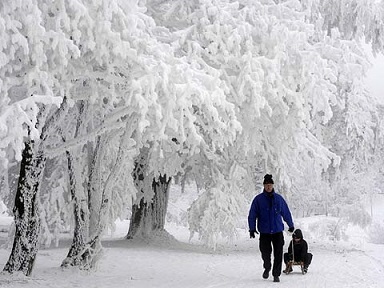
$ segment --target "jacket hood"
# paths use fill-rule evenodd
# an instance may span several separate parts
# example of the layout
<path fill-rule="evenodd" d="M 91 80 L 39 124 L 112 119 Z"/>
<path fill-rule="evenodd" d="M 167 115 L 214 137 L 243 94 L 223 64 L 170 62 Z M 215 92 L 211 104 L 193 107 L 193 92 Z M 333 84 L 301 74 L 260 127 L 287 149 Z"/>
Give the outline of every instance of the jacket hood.
<path fill-rule="evenodd" d="M 293 234 L 292 237 L 295 238 L 299 238 L 303 239 L 303 235 L 301 230 L 300 229 L 296 229 Z"/>

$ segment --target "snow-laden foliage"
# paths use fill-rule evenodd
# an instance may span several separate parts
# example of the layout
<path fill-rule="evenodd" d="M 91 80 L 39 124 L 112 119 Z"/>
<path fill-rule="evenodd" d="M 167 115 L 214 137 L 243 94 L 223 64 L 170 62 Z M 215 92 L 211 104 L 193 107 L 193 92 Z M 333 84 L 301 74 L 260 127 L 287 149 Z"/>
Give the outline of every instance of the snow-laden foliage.
<path fill-rule="evenodd" d="M 37 140 L 40 134 L 37 128 L 38 115 L 40 110 L 40 105 L 60 105 L 63 94 L 62 85 L 56 74 L 65 66 L 67 57 L 76 57 L 80 54 L 76 46 L 65 39 L 62 34 L 51 31 L 47 34 L 45 27 L 40 24 L 45 21 L 44 17 L 34 1 L 13 1 L 2 3 L 0 7 L 0 36 L 2 40 L 0 48 L 0 150 L 0 162 L 2 169 L 7 167 L 8 159 L 20 161 L 23 147 L 23 137 L 29 137 Z"/>
<path fill-rule="evenodd" d="M 284 166 L 294 162 L 285 160 L 297 151 L 309 150 L 313 154 L 314 149 L 320 149 L 319 157 L 309 157 L 319 165 L 319 169 L 326 169 L 334 158 L 339 161 L 338 157 L 323 147 L 320 142 L 313 137 L 307 127 L 311 127 L 311 106 L 327 115 L 325 121 L 333 115 L 327 116 L 331 110 L 328 98 L 334 99 L 335 85 L 328 79 L 332 76 L 326 73 L 331 71 L 315 46 L 310 43 L 313 32 L 312 25 L 304 23 L 304 13 L 296 12 L 297 5 L 292 8 L 288 5 L 282 6 L 271 2 L 233 3 L 226 1 L 201 1 L 194 1 L 186 11 L 193 11 L 186 17 L 179 17 L 189 20 L 180 27 L 190 26 L 181 31 L 177 31 L 177 35 L 184 34 L 181 40 L 173 43 L 192 63 L 197 62 L 211 70 L 215 70 L 228 87 L 227 98 L 236 106 L 237 116 L 243 128 L 237 143 L 237 152 L 245 158 L 240 162 L 245 162 L 256 154 L 265 159 L 265 166 L 277 170 L 282 181 L 288 184 L 292 181 L 285 171 L 290 171 Z M 307 97 L 315 93 L 318 97 Z M 305 157 L 306 153 L 301 153 L 301 157 Z M 163 21 L 168 25 L 168 18 Z"/>
<path fill-rule="evenodd" d="M 366 42 L 371 44 L 374 53 L 382 52 L 384 47 L 383 22 L 384 4 L 382 1 L 370 0 L 306 0 L 301 2 L 307 13 L 307 16 L 310 20 L 319 29 L 326 31 L 329 35 L 334 27 L 341 33 L 343 39 L 352 40 L 365 40 Z"/>
<path fill-rule="evenodd" d="M 215 247 L 218 237 L 233 237 L 239 216 L 243 216 L 263 174 L 272 173 L 279 189 L 286 196 L 297 215 L 317 213 L 333 214 L 357 223 L 353 204 L 369 194 L 364 187 L 357 185 L 362 173 L 374 173 L 380 166 L 377 157 L 382 140 L 375 101 L 369 98 L 362 81 L 369 64 L 359 41 L 370 41 L 375 52 L 382 51 L 382 2 L 364 0 L 342 1 L 325 0 L 285 1 L 261 0 L 257 1 L 201 0 L 183 1 L 139 0 L 76 0 L 68 1 L 29 0 L 0 3 L 0 122 L 0 158 L 2 175 L 9 162 L 20 161 L 24 141 L 31 139 L 37 141 L 38 152 L 52 159 L 55 166 L 47 174 L 39 203 L 43 204 L 42 220 L 43 234 L 47 245 L 63 227 L 74 222 L 70 212 L 81 206 L 89 222 L 84 232 L 88 238 L 87 251 L 92 252 L 92 245 L 98 249 L 100 236 L 119 217 L 124 217 L 131 205 L 144 199 L 149 204 L 154 194 L 149 185 L 139 194 L 132 175 L 139 152 L 147 149 L 146 174 L 148 184 L 161 175 L 186 177 L 194 180 L 204 190 L 189 209 L 189 226 L 208 244 Z M 49 124 L 52 130 L 46 134 L 49 117 L 55 114 L 64 97 L 68 106 L 63 117 Z M 360 224 L 365 225 L 369 222 L 365 216 Z M 56 207 L 49 207 L 46 203 L 55 203 Z"/>
<path fill-rule="evenodd" d="M 235 143 L 236 149 L 226 149 L 233 152 L 227 159 L 232 162 L 233 158 L 248 171 L 253 170 L 257 162 L 265 168 L 260 172 L 273 171 L 284 195 L 296 200 L 294 205 L 308 209 L 311 201 L 327 202 L 332 205 L 327 195 L 333 189 L 327 184 L 344 161 L 350 161 L 344 154 L 352 150 L 367 156 L 371 151 L 373 133 L 372 113 L 375 103 L 364 100 L 367 95 L 361 82 L 368 67 L 368 62 L 362 49 L 353 37 L 344 37 L 345 33 L 333 25 L 329 31 L 321 29 L 320 21 L 325 21 L 320 12 L 316 18 L 308 16 L 315 11 L 324 10 L 323 3 L 303 1 L 191 1 L 187 3 L 180 1 L 167 2 L 148 1 L 152 8 L 150 12 L 159 25 L 163 25 L 173 32 L 172 45 L 191 62 L 211 71 L 215 71 L 228 88 L 225 92 L 229 101 L 236 107 L 236 116 L 243 127 Z M 344 144 L 324 137 L 328 132 L 329 127 L 337 123 L 339 128 L 331 130 L 349 144 L 340 150 L 334 149 L 334 144 Z M 191 169 L 209 188 L 219 177 L 205 179 L 204 175 L 212 175 L 208 168 Z M 227 202 L 216 204 L 218 210 L 226 210 Z M 200 165 L 205 160 L 199 160 L 188 165 Z M 222 152 L 211 156 L 222 160 Z M 360 99 L 367 102 L 367 106 L 359 105 Z M 327 207 L 318 207 L 321 212 L 327 211 Z M 250 185 L 243 190 L 255 189 Z M 363 141 L 354 142 L 357 136 Z M 175 26 L 183 28 L 175 31 Z M 367 21 L 372 20 L 368 14 Z"/>
<path fill-rule="evenodd" d="M 121 6 L 119 2 L 101 1 L 96 3 L 85 1 L 28 1 L 28 3 L 14 2 L 1 3 L 2 19 L 6 19 L 2 26 L 5 42 L 2 54 L 10 55 L 2 64 L 2 79 L 7 79 L 5 85 L 2 81 L 2 95 L 5 104 L 18 100 L 17 97 L 25 98 L 27 104 L 37 102 L 60 104 L 56 98 L 67 97 L 70 104 L 84 99 L 97 108 L 101 108 L 105 110 L 88 109 L 95 114 L 84 117 L 85 134 L 77 133 L 78 139 L 71 139 L 74 128 L 67 124 L 60 127 L 60 123 L 53 123 L 58 129 L 57 134 L 51 133 L 52 138 L 45 137 L 42 143 L 35 145 L 45 153 L 44 145 L 50 147 L 49 156 L 54 157 L 86 143 L 90 143 L 97 137 L 110 130 L 127 127 L 126 123 L 115 124 L 127 113 L 122 113 L 118 103 L 125 94 L 115 93 L 113 87 L 118 79 L 116 66 L 126 67 L 128 58 L 136 63 L 138 54 L 147 49 L 147 45 L 141 45 L 140 40 L 134 50 L 130 48 L 136 39 L 150 39 L 147 26 L 151 27 L 151 20 L 142 13 L 145 9 L 140 8 L 134 0 Z M 37 128 L 45 129 L 45 114 L 35 106 L 23 104 L 22 108 L 32 110 L 29 114 L 31 118 L 25 127 L 22 117 L 16 117 L 20 122 L 15 123 L 15 142 L 22 143 L 26 137 L 37 140 L 41 133 Z M 16 155 L 21 152 L 22 144 L 17 147 Z M 0 115 L 6 117 L 11 108 Z M 119 173 L 113 170 L 113 177 L 117 177 Z M 99 185 L 96 193 L 103 191 Z M 135 194 L 132 190 L 127 190 L 132 194 L 126 194 L 131 196 Z M 103 107 L 100 103 L 112 103 Z M 83 178 L 79 174 L 78 179 L 83 182 Z M 105 115 L 109 116 L 108 121 L 104 120 Z M 19 129 L 28 131 L 23 134 Z M 62 145 L 63 139 L 67 144 Z M 128 163 L 134 162 L 129 158 Z M 120 113 L 111 114 L 116 111 Z"/>
<path fill-rule="evenodd" d="M 39 82 L 35 85 L 42 88 L 47 96 L 66 96 L 72 106 L 63 123 L 53 123 L 59 128 L 57 133 L 48 136 L 40 148 L 50 157 L 61 156 L 65 151 L 76 154 L 74 169 L 79 191 L 90 186 L 91 235 L 101 233 L 107 222 L 111 225 L 115 218 L 122 214 L 123 208 L 109 210 L 117 205 L 128 205 L 136 193 L 132 180 L 133 160 L 142 146 L 153 145 L 151 171 L 173 175 L 183 170 L 182 163 L 188 155 L 199 154 L 201 149 L 212 151 L 223 148 L 234 140 L 240 127 L 235 117 L 234 106 L 225 100 L 225 86 L 215 72 L 205 70 L 188 62 L 182 57 L 176 57 L 168 44 L 159 42 L 153 34 L 159 35 L 164 32 L 157 28 L 151 18 L 145 15 L 145 8 L 139 6 L 137 2 L 101 1 L 94 3 L 87 1 L 55 1 L 46 6 L 46 1 L 32 1 L 24 13 L 19 13 L 18 7 L 2 6 L 4 12 L 23 20 L 19 26 L 25 47 L 24 54 L 39 63 L 30 69 L 39 69 Z M 18 133 L 16 139 L 21 144 L 25 137 L 37 138 L 41 132 L 35 128 L 44 128 L 44 115 L 37 117 L 39 110 L 34 108 L 33 121 L 28 131 L 34 129 L 34 135 Z M 22 74 L 17 74 L 21 81 L 20 88 L 26 98 L 34 93 L 28 91 L 30 80 Z M 5 69 L 25 70 L 29 67 L 27 60 L 20 64 L 6 63 Z M 25 27 L 33 14 L 28 9 L 33 10 L 36 15 L 35 26 Z M 76 104 L 80 101 L 85 101 L 86 109 L 76 113 Z M 114 150 L 116 158 L 110 162 L 103 159 Z M 96 150 L 92 143 L 101 139 L 102 147 Z M 94 160 L 83 161 L 83 157 L 89 157 L 90 153 L 96 153 Z M 84 167 L 75 168 L 78 164 L 90 166 L 91 176 Z M 43 227 L 48 228 L 50 219 L 44 219 Z M 68 208 L 61 201 L 59 210 Z M 50 215 L 49 209 L 45 209 L 42 216 Z M 34 50 L 30 49 L 36 42 L 39 47 Z M 110 173 L 98 176 L 103 170 Z M 124 189 L 114 189 L 124 184 Z M 47 78 L 40 77 L 45 72 Z M 76 193 L 88 194 L 84 191 Z M 122 151 L 119 157 L 117 151 Z"/>
<path fill-rule="evenodd" d="M 198 198 L 194 201 L 189 209 L 188 218 L 189 227 L 191 234 L 191 239 L 196 231 L 200 238 L 209 246 L 215 248 L 221 236 L 230 240 L 236 235 L 236 228 L 239 227 L 239 216 L 243 215 L 243 211 L 247 209 L 243 203 L 245 202 L 240 189 L 242 178 L 244 174 L 243 169 L 234 162 L 228 167 L 213 162 L 214 167 L 211 169 L 215 172 L 210 176 L 217 180 L 212 188 L 208 186 L 204 192 L 200 194 Z M 223 178 L 223 174 L 228 175 Z M 226 169 L 228 171 L 222 171 Z"/>

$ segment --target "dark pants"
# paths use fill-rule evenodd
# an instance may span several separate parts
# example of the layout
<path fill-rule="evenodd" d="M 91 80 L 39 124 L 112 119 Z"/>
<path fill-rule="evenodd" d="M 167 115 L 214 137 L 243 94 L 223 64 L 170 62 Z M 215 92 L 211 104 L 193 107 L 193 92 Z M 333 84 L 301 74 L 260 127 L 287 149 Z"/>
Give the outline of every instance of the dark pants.
<path fill-rule="evenodd" d="M 274 257 L 272 273 L 273 276 L 281 276 L 282 264 L 283 253 L 284 239 L 283 232 L 273 234 L 268 234 L 260 233 L 260 237 L 259 248 L 260 249 L 263 262 L 263 267 L 267 270 L 271 270 L 272 264 L 271 266 L 271 261 L 272 247 L 273 245 L 273 253 Z"/>
<path fill-rule="evenodd" d="M 307 268 L 311 263 L 313 255 L 311 253 L 307 253 L 303 259 L 297 257 L 296 256 L 294 260 L 295 262 L 299 262 L 303 261 L 304 263 L 304 267 Z M 289 261 L 293 260 L 292 254 L 284 253 L 284 262 L 286 265 Z"/>

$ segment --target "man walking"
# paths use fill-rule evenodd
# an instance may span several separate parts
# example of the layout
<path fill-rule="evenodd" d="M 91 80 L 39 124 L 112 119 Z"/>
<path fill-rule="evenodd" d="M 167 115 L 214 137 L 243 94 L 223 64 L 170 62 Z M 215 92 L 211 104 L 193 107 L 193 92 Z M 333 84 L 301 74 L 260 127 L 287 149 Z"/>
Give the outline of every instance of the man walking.
<path fill-rule="evenodd" d="M 248 218 L 250 237 L 255 239 L 255 234 L 260 232 L 259 245 L 263 262 L 264 271 L 262 276 L 265 280 L 269 277 L 269 273 L 272 267 L 271 261 L 272 247 L 273 245 L 273 253 L 274 257 L 272 273 L 274 282 L 280 282 L 279 276 L 281 275 L 284 240 L 283 232 L 284 228 L 283 220 L 287 223 L 289 232 L 294 232 L 294 226 L 291 213 L 286 202 L 283 197 L 275 192 L 273 187 L 274 183 L 271 174 L 265 174 L 263 183 L 264 187 L 263 192 L 257 195 L 252 202 Z M 256 228 L 256 220 L 257 222 L 257 231 Z"/>

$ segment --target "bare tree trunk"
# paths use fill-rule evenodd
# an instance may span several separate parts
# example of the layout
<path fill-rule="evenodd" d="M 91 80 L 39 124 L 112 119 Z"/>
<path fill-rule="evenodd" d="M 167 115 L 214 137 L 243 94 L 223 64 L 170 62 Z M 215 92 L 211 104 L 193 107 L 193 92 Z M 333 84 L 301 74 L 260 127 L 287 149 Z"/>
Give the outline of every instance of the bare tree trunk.
<path fill-rule="evenodd" d="M 130 141 L 133 131 L 133 126 L 130 121 L 127 121 L 127 125 L 123 135 L 120 136 L 120 144 L 116 159 L 104 184 L 104 188 L 100 191 L 101 197 L 100 203 L 101 203 L 95 222 L 95 226 L 90 233 L 90 239 L 85 248 L 83 253 L 86 257 L 86 268 L 92 268 L 100 257 L 102 251 L 101 236 L 108 224 L 111 206 L 113 201 L 112 196 L 112 191 L 117 179 L 121 173 L 123 166 L 126 153 L 129 151 Z M 107 140 L 113 138 L 111 134 L 110 137 L 103 137 Z M 101 158 L 100 154 L 97 158 Z M 120 133 L 115 134 L 119 135 Z"/>
<path fill-rule="evenodd" d="M 44 144 L 47 138 L 66 113 L 68 107 L 66 97 L 64 97 L 62 104 L 44 123 L 40 137 L 39 142 L 36 143 L 30 139 L 24 143 L 25 147 L 23 151 L 19 177 L 14 206 L 14 216 L 16 229 L 12 251 L 6 264 L 3 270 L 11 273 L 20 271 L 29 276 L 32 272 L 38 248 L 38 243 L 40 231 L 39 204 L 38 198 L 39 194 L 41 180 L 46 162 L 46 157 L 44 153 Z M 48 110 L 43 108 L 40 112 L 41 119 L 45 118 L 45 114 Z"/>
<path fill-rule="evenodd" d="M 37 200 L 40 182 L 46 159 L 42 154 L 35 151 L 35 146 L 33 141 L 29 141 L 25 143 L 25 147 L 23 152 L 19 178 L 15 201 L 14 211 L 14 216 L 16 227 L 15 236 L 12 250 L 9 258 L 3 270 L 12 273 L 19 270 L 29 277 L 32 271 L 38 249 L 38 241 L 40 229 L 39 209 Z"/>
<path fill-rule="evenodd" d="M 162 176 L 160 175 L 157 182 L 154 178 L 153 181 L 152 188 L 154 192 L 154 196 L 151 204 L 153 212 L 152 217 L 152 230 L 164 230 L 169 196 L 169 189 L 171 178 L 167 179 L 166 175 Z"/>
<path fill-rule="evenodd" d="M 69 249 L 67 257 L 62 262 L 61 267 L 73 266 L 77 266 L 81 268 L 88 268 L 88 258 L 89 256 L 86 250 L 87 243 L 89 239 L 90 222 L 89 203 L 89 195 L 87 196 L 83 188 L 78 183 L 77 175 L 79 175 L 78 168 L 76 164 L 76 159 L 73 155 L 73 152 L 67 151 L 66 154 L 67 155 L 70 190 L 74 207 L 74 214 L 75 224 L 71 248 Z M 81 133 L 80 129 L 84 128 L 82 124 L 86 115 L 85 111 L 87 108 L 85 101 L 81 101 L 78 106 L 78 110 L 76 128 L 74 138 L 78 137 Z M 88 151 L 91 150 L 91 143 L 87 144 Z M 93 156 L 97 155 L 97 148 L 95 154 L 89 153 Z M 94 160 L 87 162 L 94 164 Z M 92 170 L 93 166 L 89 168 Z"/>
<path fill-rule="evenodd" d="M 158 231 L 163 231 L 164 229 L 167 209 L 170 182 L 171 178 L 167 178 L 166 174 L 165 176 L 160 176 L 158 180 L 153 177 L 152 186 L 152 190 L 154 194 L 151 203 L 145 203 L 143 197 L 140 201 L 140 204 L 134 204 L 132 208 L 132 214 L 130 222 L 129 230 L 127 235 L 127 239 L 132 239 L 138 237 L 144 238 L 148 238 L 153 232 Z"/>
<path fill-rule="evenodd" d="M 99 215 L 101 207 L 102 195 L 100 168 L 101 165 L 100 162 L 103 156 L 104 147 L 107 145 L 107 136 L 99 136 L 97 140 L 96 139 L 96 144 L 93 150 L 90 154 L 91 157 L 89 162 L 90 164 L 89 170 L 88 191 L 88 198 L 89 222 L 89 235 L 93 235 L 96 233 L 99 220 Z"/>
<path fill-rule="evenodd" d="M 89 219 L 88 200 L 83 187 L 78 184 L 77 176 L 79 173 L 76 163 L 76 159 L 73 152 L 67 151 L 66 152 L 68 167 L 70 192 L 74 208 L 74 216 L 75 224 L 73 237 L 71 246 L 67 256 L 62 262 L 61 267 L 74 266 L 82 267 L 86 265 L 87 259 L 83 252 L 89 237 Z M 78 137 L 81 133 L 81 129 L 83 126 L 83 121 L 86 115 L 86 102 L 82 100 L 78 106 L 76 129 L 74 134 L 74 138 Z M 63 139 L 65 141 L 64 136 Z"/>
<path fill-rule="evenodd" d="M 74 216 L 75 222 L 74 233 L 72 243 L 69 251 L 67 257 L 63 261 L 61 266 L 66 267 L 70 265 L 73 266 L 81 266 L 85 260 L 82 256 L 82 252 L 85 246 L 88 236 L 88 232 L 89 226 L 88 222 L 89 216 L 86 199 L 80 195 L 79 188 L 77 186 L 75 169 L 74 164 L 74 160 L 70 152 L 67 151 L 68 166 L 70 187 L 70 191 L 74 205 Z"/>
<path fill-rule="evenodd" d="M 129 121 L 122 136 L 119 130 L 114 134 L 104 135 L 99 138 L 92 157 L 88 187 L 88 204 L 89 210 L 84 207 L 78 196 L 75 180 L 71 164 L 73 160 L 70 153 L 67 153 L 69 166 L 69 171 L 73 174 L 71 189 L 75 202 L 75 216 L 76 224 L 74 233 L 75 233 L 72 246 L 67 257 L 63 262 L 62 266 L 75 265 L 83 269 L 89 269 L 93 267 L 99 258 L 102 250 L 101 239 L 101 235 L 104 231 L 109 221 L 110 207 L 113 201 L 112 196 L 112 191 L 117 179 L 121 172 L 126 154 L 129 150 L 130 141 L 133 127 Z M 108 141 L 115 136 L 120 136 L 120 143 L 119 150 L 113 166 L 107 178 L 103 183 L 104 187 L 101 187 L 100 170 L 100 163 Z"/>

